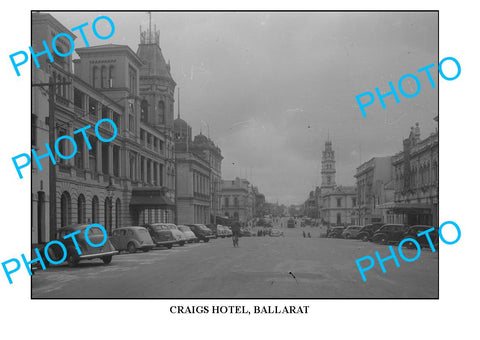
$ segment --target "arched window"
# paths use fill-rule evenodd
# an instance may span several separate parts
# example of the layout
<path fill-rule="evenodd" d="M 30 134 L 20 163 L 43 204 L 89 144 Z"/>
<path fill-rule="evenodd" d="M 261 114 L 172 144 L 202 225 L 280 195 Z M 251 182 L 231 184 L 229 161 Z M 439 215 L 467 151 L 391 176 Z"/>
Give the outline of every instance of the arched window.
<path fill-rule="evenodd" d="M 165 124 L 165 103 L 163 101 L 159 101 L 158 106 L 158 113 L 159 111 L 158 119 L 158 123 L 161 124 Z"/>
<path fill-rule="evenodd" d="M 64 227 L 71 224 L 71 198 L 69 193 L 65 191 L 65 192 L 62 193 L 61 200 L 61 227 Z"/>
<path fill-rule="evenodd" d="M 80 223 L 81 224 L 86 223 L 86 205 L 85 198 L 83 194 L 81 194 L 78 196 L 77 205 L 77 209 L 78 223 Z"/>
<path fill-rule="evenodd" d="M 99 201 L 97 196 L 93 196 L 92 201 L 92 223 L 98 223 L 99 221 Z"/>
<path fill-rule="evenodd" d="M 120 226 L 121 208 L 121 202 L 119 198 L 117 198 L 115 205 L 115 228 L 119 228 L 121 225 Z"/>

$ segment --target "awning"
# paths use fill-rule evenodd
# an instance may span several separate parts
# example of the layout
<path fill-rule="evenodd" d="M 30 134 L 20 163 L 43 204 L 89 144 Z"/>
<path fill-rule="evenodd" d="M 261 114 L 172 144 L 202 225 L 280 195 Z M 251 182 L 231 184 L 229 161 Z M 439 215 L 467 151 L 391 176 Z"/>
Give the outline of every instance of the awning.
<path fill-rule="evenodd" d="M 175 205 L 169 198 L 165 196 L 166 189 L 162 187 L 156 187 L 152 188 L 136 188 L 132 190 L 132 195 L 130 203 L 131 207 L 139 209 L 154 209 L 156 208 L 171 209 L 175 207 Z"/>
<path fill-rule="evenodd" d="M 398 214 L 432 214 L 432 204 L 412 203 L 399 203 L 389 202 L 379 205 L 378 204 L 378 208 L 383 209 L 392 210 L 393 213 Z"/>

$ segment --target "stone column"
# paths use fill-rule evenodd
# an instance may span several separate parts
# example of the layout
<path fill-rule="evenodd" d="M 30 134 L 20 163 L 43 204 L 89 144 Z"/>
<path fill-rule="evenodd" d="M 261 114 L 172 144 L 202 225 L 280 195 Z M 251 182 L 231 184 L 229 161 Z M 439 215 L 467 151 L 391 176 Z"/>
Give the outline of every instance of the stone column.
<path fill-rule="evenodd" d="M 113 147 L 112 143 L 108 143 L 108 174 L 111 176 L 113 176 L 113 165 L 114 167 L 113 160 Z"/>
<path fill-rule="evenodd" d="M 102 143 L 101 141 L 97 139 L 96 143 L 97 149 L 97 169 L 96 169 L 98 173 L 102 173 Z"/>

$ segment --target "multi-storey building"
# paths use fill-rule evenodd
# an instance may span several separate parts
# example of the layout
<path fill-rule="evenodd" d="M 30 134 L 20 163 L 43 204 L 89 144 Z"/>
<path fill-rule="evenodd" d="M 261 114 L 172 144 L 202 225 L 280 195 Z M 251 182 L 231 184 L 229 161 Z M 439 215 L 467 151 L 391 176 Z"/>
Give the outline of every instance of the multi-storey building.
<path fill-rule="evenodd" d="M 48 140 L 46 130 L 53 133 L 55 139 L 63 135 L 69 135 L 74 138 L 77 149 L 75 157 L 66 160 L 57 157 L 57 164 L 48 166 L 49 157 L 42 159 L 42 168 L 48 168 L 48 180 L 35 163 L 32 163 L 32 203 L 37 212 L 32 219 L 32 239 L 34 243 L 48 241 L 54 237 L 56 228 L 74 223 L 101 223 L 109 231 L 116 227 L 155 221 L 174 221 L 174 202 L 175 182 L 174 159 L 171 124 L 173 117 L 172 109 L 165 108 L 165 124 L 156 124 L 160 110 L 152 110 L 152 114 L 145 117 L 144 100 L 152 99 L 145 94 L 142 98 L 140 88 L 146 80 L 139 77 L 145 74 L 144 64 L 150 60 L 142 53 L 143 60 L 127 46 L 110 44 L 76 49 L 80 59 L 73 61 L 74 73 L 71 56 L 57 57 L 51 63 L 45 55 L 39 57 L 40 69 L 33 72 L 32 82 L 51 80 L 56 82 L 53 110 L 49 110 L 41 87 L 35 88 L 32 110 L 32 135 L 36 133 L 32 147 L 40 154 L 45 154 L 45 144 Z M 32 48 L 37 51 L 42 50 L 42 41 L 47 40 L 61 32 L 69 34 L 73 39 L 77 38 L 50 14 L 34 13 L 32 17 Z M 93 127 L 99 119 L 110 118 L 117 127 L 117 136 L 113 141 L 104 143 L 97 138 L 92 128 L 86 131 L 86 139 L 80 134 L 72 134 L 77 130 L 89 125 Z M 58 145 L 62 154 L 69 155 L 74 152 L 74 146 L 64 140 Z M 109 124 L 100 124 L 99 133 L 106 138 L 114 133 Z M 61 37 L 57 40 L 59 49 L 70 51 L 70 41 Z M 174 86 L 174 81 L 166 92 L 172 93 Z M 174 97 L 165 97 L 166 103 Z M 50 188 L 48 196 L 45 188 Z M 46 219 L 48 209 L 50 218 Z"/>
<path fill-rule="evenodd" d="M 236 177 L 235 180 L 222 180 L 221 198 L 222 202 L 222 210 L 225 216 L 231 219 L 245 223 L 253 217 L 253 192 L 250 184 L 248 180 Z"/>
<path fill-rule="evenodd" d="M 356 213 L 357 197 L 356 188 L 352 186 L 336 186 L 333 190 L 329 191 L 322 196 L 322 208 L 321 212 L 324 222 L 328 225 L 339 225 L 356 224 L 357 220 Z"/>
<path fill-rule="evenodd" d="M 386 157 L 375 157 L 357 167 L 355 176 L 357 184 L 357 198 L 358 224 L 363 225 L 373 223 L 386 222 L 383 216 L 380 206 L 385 203 L 389 202 L 393 202 L 393 191 L 392 180 L 393 176 L 392 157 L 388 156 Z"/>
<path fill-rule="evenodd" d="M 420 129 L 418 123 L 412 128 L 409 137 L 403 141 L 403 151 L 391 157 L 394 170 L 395 189 L 394 196 L 394 202 L 384 204 L 380 207 L 386 210 L 387 222 L 431 225 L 438 226 L 438 186 L 439 182 L 438 173 L 438 159 L 439 151 L 438 132 L 433 133 L 428 137 L 422 140 L 420 138 Z"/>
<path fill-rule="evenodd" d="M 220 214 L 221 161 L 223 159 L 220 148 L 214 144 L 212 140 L 200 133 L 192 139 L 192 130 L 188 123 L 178 116 L 174 121 L 175 143 L 175 149 L 177 172 L 177 203 L 178 223 L 182 224 L 201 223 L 206 224 L 211 223 L 216 224 L 217 218 Z"/>

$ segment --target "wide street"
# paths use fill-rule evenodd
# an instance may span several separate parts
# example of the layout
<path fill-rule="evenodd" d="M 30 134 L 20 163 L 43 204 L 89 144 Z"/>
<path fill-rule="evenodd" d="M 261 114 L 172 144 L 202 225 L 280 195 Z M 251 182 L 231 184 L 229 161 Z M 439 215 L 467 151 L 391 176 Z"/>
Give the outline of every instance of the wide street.
<path fill-rule="evenodd" d="M 389 255 L 387 247 L 357 240 L 319 238 L 321 228 L 296 228 L 292 229 L 280 228 L 285 233 L 285 237 L 241 237 L 239 248 L 233 248 L 231 238 L 215 239 L 207 243 L 189 244 L 171 249 L 156 249 L 144 254 L 140 252 L 133 254 L 123 253 L 115 257 L 110 265 L 105 265 L 100 260 L 84 261 L 75 268 L 70 268 L 65 265 L 49 268 L 45 271 L 37 271 L 32 278 L 32 298 L 39 298 L 248 298 L 438 298 L 438 254 L 424 248 L 418 261 L 408 263 L 399 258 L 400 268 L 391 260 L 386 262 L 387 273 L 383 273 L 377 263 L 373 269 L 366 272 L 367 282 L 363 282 L 355 263 L 356 259 L 368 255 L 375 257 L 374 253 L 377 249 L 385 257 Z M 404 249 L 406 257 L 414 257 L 414 250 Z M 312 238 L 303 238 L 302 230 L 311 233 Z"/>

